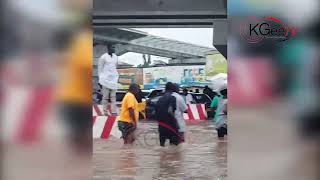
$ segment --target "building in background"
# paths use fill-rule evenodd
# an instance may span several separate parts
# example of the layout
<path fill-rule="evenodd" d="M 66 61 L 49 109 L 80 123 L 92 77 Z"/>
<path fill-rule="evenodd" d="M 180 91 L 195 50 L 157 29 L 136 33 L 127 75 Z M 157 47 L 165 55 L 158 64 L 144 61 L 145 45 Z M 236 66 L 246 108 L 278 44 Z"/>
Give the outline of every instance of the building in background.
<path fill-rule="evenodd" d="M 227 73 L 228 68 L 227 63 L 227 61 L 223 55 L 219 53 L 214 53 L 216 54 L 211 53 L 207 55 L 206 62 L 206 68 L 205 66 L 206 72 L 206 76 L 209 78 L 221 73 Z"/>
<path fill-rule="evenodd" d="M 97 75 L 98 60 L 101 55 L 106 52 L 106 44 L 113 45 L 116 49 L 116 53 L 120 57 L 129 52 L 142 54 L 145 60 L 143 65 L 137 65 L 135 58 L 129 59 L 131 58 L 126 59 L 126 62 L 132 62 L 134 66 L 130 64 L 120 61 L 118 66 L 119 74 L 119 89 L 126 89 L 130 83 L 136 83 L 140 85 L 145 89 L 153 89 L 163 87 L 165 83 L 170 82 L 178 83 L 183 86 L 203 86 L 208 84 L 207 75 L 213 75 L 217 72 L 226 72 L 226 63 L 224 58 L 218 51 L 212 48 L 193 44 L 151 35 L 150 34 L 132 29 L 120 28 L 109 28 L 99 27 L 94 30 L 94 48 L 93 79 L 94 87 L 98 82 L 98 73 Z M 167 59 L 166 61 L 158 59 L 151 61 L 150 56 L 154 56 Z"/>
<path fill-rule="evenodd" d="M 167 82 L 171 82 L 180 84 L 182 86 L 203 86 L 207 84 L 206 79 L 205 70 L 205 66 L 203 65 L 192 65 L 194 66 L 186 65 L 181 65 L 179 66 L 172 66 L 156 67 L 144 68 L 143 71 L 143 76 L 144 88 L 147 89 L 155 89 L 164 87 Z"/>
<path fill-rule="evenodd" d="M 121 87 L 119 88 L 122 89 L 128 89 L 130 84 L 135 83 L 139 85 L 143 90 L 143 69 L 141 68 L 126 68 L 122 69 L 118 69 L 119 77 L 119 83 Z"/>

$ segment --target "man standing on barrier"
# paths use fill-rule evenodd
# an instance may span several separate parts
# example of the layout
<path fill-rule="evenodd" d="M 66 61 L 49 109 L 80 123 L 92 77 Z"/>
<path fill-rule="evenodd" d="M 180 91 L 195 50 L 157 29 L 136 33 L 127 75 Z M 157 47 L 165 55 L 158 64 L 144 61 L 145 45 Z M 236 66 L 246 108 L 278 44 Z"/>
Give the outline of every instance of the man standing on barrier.
<path fill-rule="evenodd" d="M 99 78 L 99 82 L 102 86 L 102 90 L 103 98 L 102 97 L 103 111 L 104 115 L 106 116 L 111 115 L 108 113 L 109 103 L 109 99 L 111 102 L 111 114 L 116 115 L 117 115 L 116 102 L 116 92 L 118 84 L 119 75 L 117 71 L 118 58 L 116 54 L 115 53 L 114 47 L 110 45 L 107 46 L 108 52 L 104 54 L 99 58 L 98 71 Z"/>

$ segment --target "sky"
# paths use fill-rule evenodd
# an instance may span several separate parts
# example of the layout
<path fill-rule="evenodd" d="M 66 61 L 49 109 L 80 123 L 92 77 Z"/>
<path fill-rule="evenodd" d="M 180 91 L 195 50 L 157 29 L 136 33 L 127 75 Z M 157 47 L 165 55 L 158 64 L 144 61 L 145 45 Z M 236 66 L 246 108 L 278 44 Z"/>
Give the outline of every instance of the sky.
<path fill-rule="evenodd" d="M 136 30 L 143 31 L 148 33 L 152 35 L 159 36 L 165 38 L 176 40 L 193 44 L 207 47 L 214 48 L 212 44 L 213 40 L 213 29 L 211 28 L 136 28 Z M 127 63 L 135 65 L 138 65 L 144 62 L 141 54 L 133 53 L 127 53 L 119 57 L 120 60 Z M 152 56 L 152 60 L 162 60 L 166 62 L 168 62 L 168 58 L 158 57 Z"/>

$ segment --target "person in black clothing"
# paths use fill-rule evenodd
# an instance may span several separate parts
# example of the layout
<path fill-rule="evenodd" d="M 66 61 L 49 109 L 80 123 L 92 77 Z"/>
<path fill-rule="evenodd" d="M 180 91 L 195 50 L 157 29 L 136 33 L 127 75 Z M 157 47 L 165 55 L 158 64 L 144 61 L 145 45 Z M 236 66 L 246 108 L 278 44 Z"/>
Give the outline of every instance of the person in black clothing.
<path fill-rule="evenodd" d="M 138 94 L 134 96 L 136 97 L 138 103 L 141 103 L 143 98 L 144 98 L 144 96 L 142 90 L 140 89 Z"/>
<path fill-rule="evenodd" d="M 175 85 L 173 83 L 169 82 L 166 85 L 166 92 L 157 102 L 155 110 L 156 110 L 155 117 L 159 124 L 159 134 L 160 146 L 165 146 L 165 143 L 167 139 L 169 139 L 171 145 L 179 145 L 182 141 L 182 137 L 181 139 L 178 129 L 179 131 L 179 126 L 177 121 L 174 115 L 174 113 L 176 109 L 176 99 L 173 95 L 172 97 L 172 93 L 175 89 Z"/>
<path fill-rule="evenodd" d="M 203 91 L 203 93 L 207 95 L 212 99 L 218 94 L 214 92 L 213 93 L 212 89 L 207 86 L 206 85 Z"/>

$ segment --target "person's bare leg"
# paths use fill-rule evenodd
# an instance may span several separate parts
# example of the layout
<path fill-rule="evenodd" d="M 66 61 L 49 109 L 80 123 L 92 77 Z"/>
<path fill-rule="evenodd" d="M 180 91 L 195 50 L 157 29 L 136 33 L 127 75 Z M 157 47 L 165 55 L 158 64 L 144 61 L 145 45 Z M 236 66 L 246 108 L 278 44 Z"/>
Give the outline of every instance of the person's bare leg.
<path fill-rule="evenodd" d="M 135 131 L 133 131 L 132 134 L 132 140 L 131 138 L 132 142 L 132 144 L 135 140 Z"/>
<path fill-rule="evenodd" d="M 129 133 L 128 136 L 128 143 L 131 144 L 133 143 L 133 140 L 132 133 Z"/>
<path fill-rule="evenodd" d="M 124 144 L 128 144 L 128 140 L 127 137 L 125 138 L 123 138 Z"/>
<path fill-rule="evenodd" d="M 133 131 L 129 133 L 127 137 L 127 141 L 130 145 L 131 144 L 135 141 L 135 136 L 134 131 Z"/>

